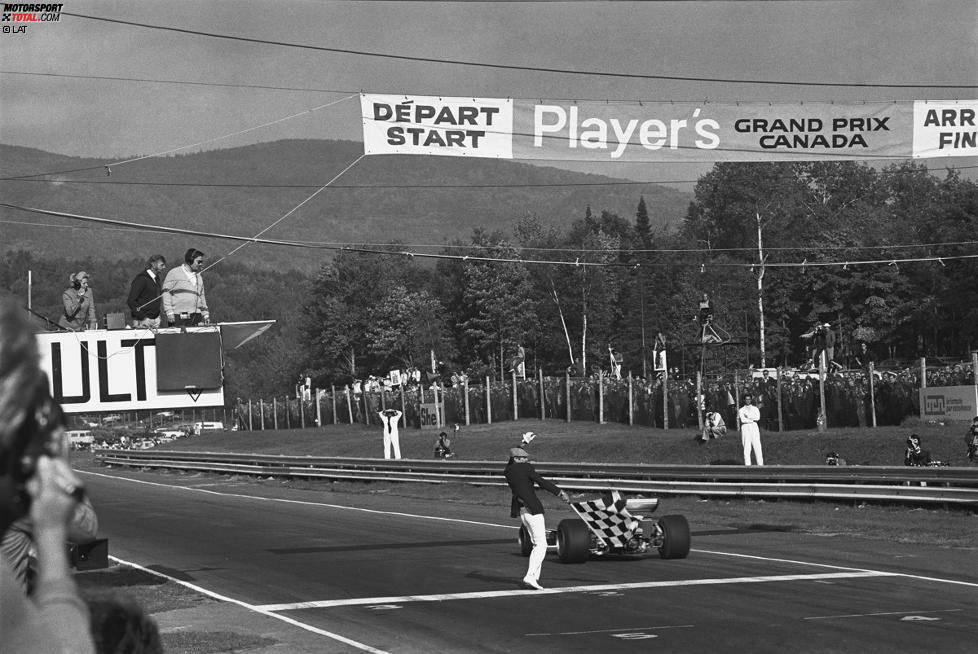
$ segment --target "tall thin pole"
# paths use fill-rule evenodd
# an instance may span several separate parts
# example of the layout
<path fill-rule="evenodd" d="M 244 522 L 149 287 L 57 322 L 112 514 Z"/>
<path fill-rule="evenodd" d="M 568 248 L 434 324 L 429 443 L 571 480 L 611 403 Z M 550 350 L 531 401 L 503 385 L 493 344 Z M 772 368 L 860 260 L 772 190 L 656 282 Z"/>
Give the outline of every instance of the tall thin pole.
<path fill-rule="evenodd" d="M 645 296 L 644 269 L 638 268 L 641 272 L 639 281 L 641 289 L 640 297 L 641 319 L 641 339 L 642 361 L 642 375 L 643 379 L 648 379 L 647 364 L 646 329 L 644 304 Z"/>
<path fill-rule="evenodd" d="M 759 318 L 759 335 L 760 367 L 765 369 L 766 365 L 765 336 L 765 327 L 763 297 L 763 279 L 765 271 L 764 264 L 764 258 L 762 246 L 762 233 L 761 218 L 759 212 L 756 213 L 757 227 L 758 257 L 757 288 L 757 295 Z"/>

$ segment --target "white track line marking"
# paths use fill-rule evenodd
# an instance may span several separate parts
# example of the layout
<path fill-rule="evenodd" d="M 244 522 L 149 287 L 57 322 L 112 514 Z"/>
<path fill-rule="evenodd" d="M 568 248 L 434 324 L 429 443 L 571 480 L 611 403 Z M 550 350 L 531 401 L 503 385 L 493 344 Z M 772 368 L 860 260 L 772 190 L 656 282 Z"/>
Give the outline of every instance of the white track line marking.
<path fill-rule="evenodd" d="M 611 629 L 607 629 L 580 631 L 541 633 L 530 633 L 524 635 L 530 637 L 570 636 L 603 633 L 626 633 L 647 630 L 660 630 L 682 628 L 692 628 L 696 625 L 688 624 L 690 625 L 670 625 L 648 626 L 626 627 Z"/>
<path fill-rule="evenodd" d="M 776 562 L 796 564 L 800 565 L 861 572 L 883 572 L 869 569 L 849 567 L 836 565 L 769 557 L 736 553 L 694 549 L 693 551 L 720 556 L 755 559 L 767 562 Z M 978 583 L 957 580 L 904 573 L 898 573 L 884 572 L 888 576 L 900 576 L 905 578 L 966 586 L 967 587 L 978 588 Z"/>
<path fill-rule="evenodd" d="M 114 480 L 121 480 L 141 484 L 185 491 L 216 495 L 224 497 L 234 497 L 259 501 L 324 507 L 366 513 L 422 519 L 511 529 L 518 529 L 518 526 L 454 518 L 361 508 L 320 502 L 287 499 L 283 498 L 270 498 L 245 494 L 215 491 L 197 487 L 189 487 L 128 478 L 88 471 L 76 471 L 82 474 L 86 474 Z"/>
<path fill-rule="evenodd" d="M 261 605 L 257 608 L 268 611 L 285 611 L 315 608 L 328 608 L 350 606 L 419 602 L 437 602 L 451 600 L 486 599 L 517 596 L 535 596 L 580 593 L 591 593 L 612 590 L 622 590 L 735 584 L 794 581 L 808 581 L 870 577 L 898 576 L 890 573 L 867 571 L 861 572 L 845 572 L 799 575 L 778 575 L 758 577 L 744 577 L 704 579 L 588 585 L 543 589 L 545 590 L 507 590 L 425 595 L 357 598 L 278 604 Z"/>
<path fill-rule="evenodd" d="M 163 578 L 217 600 L 237 605 L 246 609 L 289 624 L 313 633 L 333 639 L 360 650 L 374 654 L 388 654 L 387 652 L 353 640 L 332 632 L 327 631 L 285 616 L 277 614 L 252 604 L 226 596 L 196 585 L 170 576 L 134 563 L 111 556 L 109 558 L 117 563 L 137 569 L 155 576 Z"/>
<path fill-rule="evenodd" d="M 881 612 L 861 614 L 818 616 L 806 617 L 802 619 L 809 620 L 842 619 L 850 618 L 867 617 L 897 615 L 919 615 L 935 613 L 956 612 L 960 612 L 964 609 L 946 609 L 942 610 L 934 610 L 924 611 L 916 610 L 893 612 Z"/>

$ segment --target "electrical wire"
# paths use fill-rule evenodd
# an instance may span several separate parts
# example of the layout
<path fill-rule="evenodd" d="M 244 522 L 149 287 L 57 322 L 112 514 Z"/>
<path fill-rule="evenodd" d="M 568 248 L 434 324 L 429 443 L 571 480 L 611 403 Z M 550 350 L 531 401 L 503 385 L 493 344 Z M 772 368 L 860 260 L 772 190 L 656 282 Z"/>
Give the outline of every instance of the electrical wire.
<path fill-rule="evenodd" d="M 679 179 L 673 180 L 636 181 L 632 180 L 611 180 L 603 182 L 505 183 L 425 184 L 342 184 L 332 185 L 334 189 L 370 190 L 375 189 L 396 190 L 526 188 L 608 187 L 619 186 L 637 186 L 683 184 L 696 184 L 701 179 Z M 102 180 L 39 179 L 32 178 L 59 174 L 58 173 L 38 173 L 28 176 L 0 177 L 0 181 L 11 181 L 33 183 L 59 184 L 102 185 L 213 188 L 290 189 L 304 189 L 317 188 L 318 184 L 292 184 L 201 182 L 177 182 Z M 874 172 L 879 175 L 891 175 L 917 173 L 926 174 L 936 174 L 938 169 L 925 169 L 907 170 L 878 170 Z M 978 165 L 942 166 L 940 170 L 957 171 L 976 169 Z M 850 176 L 846 174 L 819 175 L 826 179 L 841 179 Z M 774 179 L 792 180 L 796 177 L 789 175 L 777 175 Z M 95 166 L 88 169 L 101 169 L 105 166 Z"/>
<path fill-rule="evenodd" d="M 439 96 L 439 93 L 418 93 L 416 88 L 406 91 L 392 91 L 388 89 L 372 90 L 364 88 L 354 89 L 335 89 L 221 82 L 100 75 L 89 75 L 0 69 L 0 75 L 12 75 L 91 80 L 160 84 L 165 85 L 183 85 L 222 88 L 233 88 L 314 93 L 350 94 L 369 93 L 391 95 L 424 95 Z M 668 105 L 696 103 L 704 104 L 783 103 L 783 100 L 753 97 L 749 100 L 736 101 L 728 100 L 721 102 L 708 100 L 701 97 L 695 98 L 665 100 L 660 98 L 625 98 L 555 97 L 547 96 L 533 99 L 543 102 L 590 102 L 610 104 Z M 884 104 L 890 102 L 882 101 L 846 100 L 845 104 Z M 833 101 L 805 101 L 805 104 L 838 104 Z M 970 88 L 966 86 L 953 88 Z"/>
<path fill-rule="evenodd" d="M 579 256 L 572 260 L 528 259 L 520 257 L 510 258 L 420 252 L 400 249 L 387 249 L 259 238 L 263 234 L 286 218 L 328 186 L 328 184 L 253 237 L 223 234 L 157 225 L 141 224 L 118 220 L 22 206 L 0 201 L 0 206 L 26 212 L 108 225 L 123 226 L 147 231 L 184 234 L 246 242 L 218 261 L 226 258 L 249 243 L 284 246 L 311 249 L 356 252 L 369 254 L 451 260 L 462 262 L 479 262 L 537 264 L 583 267 L 623 268 L 658 267 L 700 267 L 703 273 L 706 267 L 750 269 L 759 266 L 775 268 L 800 268 L 803 272 L 806 267 L 840 267 L 845 269 L 849 266 L 929 262 L 936 262 L 942 265 L 947 261 L 973 259 L 978 258 L 978 254 L 854 260 L 785 262 L 770 262 L 766 260 L 763 264 L 740 262 L 692 261 L 648 262 L 641 264 L 626 262 L 599 262 L 581 261 Z M 573 249 L 558 250 L 554 249 L 550 251 L 577 253 L 583 252 L 609 255 L 624 252 L 619 250 L 607 250 L 585 251 Z M 717 252 L 718 250 L 699 251 L 663 250 L 662 253 L 703 252 Z M 937 245 L 971 245 L 972 241 L 949 244 L 932 244 Z M 529 251 L 539 251 L 543 249 L 520 248 Z M 869 249 L 884 249 L 879 247 L 863 246 Z M 357 163 L 358 159 L 339 175 Z M 477 246 L 457 246 L 473 249 Z"/>
<path fill-rule="evenodd" d="M 944 84 L 895 84 L 816 82 L 679 76 L 580 70 L 515 65 L 424 57 L 319 46 L 223 34 L 102 17 L 63 11 L 60 14 L 84 19 L 211 38 L 324 52 L 397 60 L 505 70 L 618 78 L 696 82 L 703 83 L 757 84 L 788 86 L 856 88 L 910 88 L 965 89 L 978 88 L 978 85 Z"/>

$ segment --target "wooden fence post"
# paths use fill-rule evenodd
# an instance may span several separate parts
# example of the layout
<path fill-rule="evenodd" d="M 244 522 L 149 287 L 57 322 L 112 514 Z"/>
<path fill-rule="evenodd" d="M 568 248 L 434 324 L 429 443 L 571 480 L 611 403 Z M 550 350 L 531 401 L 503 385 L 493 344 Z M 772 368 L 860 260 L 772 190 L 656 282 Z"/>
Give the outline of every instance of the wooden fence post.
<path fill-rule="evenodd" d="M 346 399 L 348 410 L 349 425 L 352 425 L 354 421 L 353 419 L 352 406 L 351 389 L 349 385 L 347 385 L 345 390 L 346 392 Z"/>
<path fill-rule="evenodd" d="M 599 403 L 598 412 L 598 424 L 604 424 L 604 390 L 603 383 L 604 377 L 603 370 L 599 370 L 598 375 L 598 405 Z"/>
<path fill-rule="evenodd" d="M 668 430 L 669 426 L 669 405 L 668 384 L 669 374 L 667 366 L 663 371 L 662 383 L 663 407 L 663 426 L 664 430 Z"/>
<path fill-rule="evenodd" d="M 492 424 L 492 412 L 491 401 L 490 380 L 488 374 L 485 378 L 485 394 L 486 408 L 487 424 Z"/>
<path fill-rule="evenodd" d="M 870 402 L 872 425 L 873 429 L 877 427 L 877 421 L 875 401 L 875 373 L 874 375 L 875 368 L 874 364 L 871 360 L 869 363 L 869 380 Z"/>
<path fill-rule="evenodd" d="M 336 401 L 336 394 L 335 385 L 331 385 L 331 389 L 330 394 L 331 398 L 332 420 L 334 425 L 338 424 L 338 419 Z"/>
<path fill-rule="evenodd" d="M 629 370 L 628 377 L 628 410 L 629 424 L 630 426 L 634 425 L 633 404 L 633 381 L 632 374 Z"/>
<path fill-rule="evenodd" d="M 827 429 L 827 416 L 825 394 L 826 366 L 826 351 L 821 351 L 818 364 L 819 368 L 819 379 L 820 411 L 821 419 L 817 425 L 817 430 L 824 433 Z"/>
<path fill-rule="evenodd" d="M 696 384 L 696 408 L 698 420 L 698 428 L 702 434 L 704 427 L 703 404 L 703 383 L 701 371 L 697 371 Z"/>
<path fill-rule="evenodd" d="M 782 378 L 783 368 L 777 368 L 777 378 L 776 382 L 777 396 L 777 406 L 778 418 L 779 432 L 783 432 L 784 430 L 783 412 L 782 401 Z"/>
<path fill-rule="evenodd" d="M 517 396 L 516 375 L 515 368 L 512 373 L 512 395 L 513 417 L 514 421 L 518 420 L 518 405 Z"/>
<path fill-rule="evenodd" d="M 315 399 L 316 405 L 316 424 L 318 427 L 322 427 L 321 410 L 321 395 L 319 389 L 313 388 L 313 395 Z"/>
<path fill-rule="evenodd" d="M 468 378 L 466 375 L 463 381 L 464 399 L 465 426 L 470 426 L 470 415 L 469 392 Z"/>
<path fill-rule="evenodd" d="M 568 369 L 565 373 L 565 385 L 566 407 L 566 422 L 569 423 L 571 422 L 571 402 L 570 379 L 570 373 Z"/>
<path fill-rule="evenodd" d="M 545 419 L 545 402 L 544 383 L 543 372 L 542 368 L 538 368 L 539 387 L 540 407 L 540 419 L 543 420 Z"/>

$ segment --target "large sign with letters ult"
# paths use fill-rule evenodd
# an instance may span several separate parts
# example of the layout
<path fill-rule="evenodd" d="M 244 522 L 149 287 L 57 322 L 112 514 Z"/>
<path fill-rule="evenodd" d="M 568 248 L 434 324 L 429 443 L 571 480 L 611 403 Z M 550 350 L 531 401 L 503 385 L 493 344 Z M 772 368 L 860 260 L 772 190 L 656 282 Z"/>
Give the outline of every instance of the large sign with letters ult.
<path fill-rule="evenodd" d="M 77 413 L 224 406 L 222 367 L 221 332 L 217 325 L 158 331 L 135 329 L 40 333 L 37 337 L 42 359 L 42 365 L 50 380 L 52 397 L 60 403 L 66 413 Z"/>
<path fill-rule="evenodd" d="M 535 100 L 360 94 L 365 154 L 417 154 L 487 158 L 639 162 L 791 161 L 818 160 L 867 160 L 977 156 L 978 152 L 978 100 L 875 102 L 849 103 L 810 102 L 789 104 L 765 103 L 539 101 Z"/>

